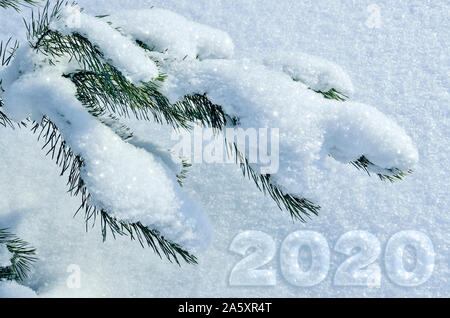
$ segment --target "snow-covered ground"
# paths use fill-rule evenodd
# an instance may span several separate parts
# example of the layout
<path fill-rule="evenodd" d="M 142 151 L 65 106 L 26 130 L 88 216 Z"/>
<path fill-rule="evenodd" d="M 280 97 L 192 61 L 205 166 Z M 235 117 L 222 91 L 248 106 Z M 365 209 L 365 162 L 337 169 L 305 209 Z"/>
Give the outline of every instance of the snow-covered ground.
<path fill-rule="evenodd" d="M 449 198 L 449 165 L 446 160 L 449 147 L 449 24 L 450 5 L 445 1 L 352 1 L 222 0 L 87 1 L 80 0 L 79 4 L 92 14 L 108 14 L 124 8 L 148 8 L 152 6 L 169 9 L 190 19 L 228 32 L 235 45 L 235 57 L 257 60 L 280 51 L 299 51 L 335 62 L 346 70 L 355 85 L 352 100 L 373 105 L 404 128 L 419 150 L 420 162 L 411 176 L 396 184 L 383 183 L 375 177 L 371 178 L 351 166 L 333 162 L 327 166 L 326 181 L 314 188 L 315 196 L 320 197 L 323 208 L 319 217 L 315 217 L 306 224 L 294 223 L 270 199 L 264 198 L 251 182 L 242 178 L 239 168 L 233 165 L 198 164 L 191 168 L 184 188 L 202 205 L 213 227 L 214 242 L 207 252 L 198 255 L 200 265 L 179 267 L 158 259 L 152 252 L 125 238 L 102 242 L 98 227 L 85 234 L 82 216 L 72 218 L 80 200 L 67 195 L 66 178 L 60 178 L 53 162 L 44 156 L 35 137 L 25 130 L 0 129 L 0 227 L 10 227 L 13 232 L 37 248 L 39 258 L 32 277 L 24 283 L 41 296 L 152 296 L 165 297 L 188 296 L 298 297 L 367 296 L 389 297 L 420 296 L 449 296 Z M 324 280 L 310 288 L 292 285 L 292 275 L 281 272 L 286 254 L 281 245 L 290 234 L 298 230 L 322 233 L 330 248 L 330 267 Z M 381 242 L 381 252 L 374 262 L 382 269 L 380 286 L 365 287 L 337 286 L 336 271 L 349 256 L 336 252 L 338 240 L 344 233 L 361 229 L 372 234 Z M 422 232 L 431 239 L 435 253 L 433 273 L 427 281 L 416 287 L 400 286 L 393 276 L 389 256 L 387 242 L 397 233 L 405 230 Z M 230 245 L 238 234 L 248 230 L 264 232 L 275 240 L 275 255 L 261 269 L 271 269 L 277 279 L 267 286 L 232 286 L 229 275 L 242 256 L 230 251 Z M 11 34 L 22 39 L 24 34 L 19 15 L 0 10 L 0 39 L 7 39 Z M 9 291 L 11 286 L 2 286 L 0 294 L 18 295 L 23 290 Z M 134 123 L 136 130 L 146 132 L 146 122 Z M 80 285 L 72 283 L 79 268 L 81 272 Z M 405 263 L 415 263 L 405 257 Z M 417 259 L 425 259 L 417 252 Z"/>

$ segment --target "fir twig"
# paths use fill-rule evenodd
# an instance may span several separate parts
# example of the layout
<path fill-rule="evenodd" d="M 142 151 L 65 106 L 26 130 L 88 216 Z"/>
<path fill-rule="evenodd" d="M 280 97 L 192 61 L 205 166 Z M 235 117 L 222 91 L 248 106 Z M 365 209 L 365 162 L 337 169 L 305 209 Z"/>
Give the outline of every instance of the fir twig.
<path fill-rule="evenodd" d="M 324 91 L 318 90 L 314 92 L 321 94 L 327 99 L 333 99 L 339 101 L 345 101 L 350 97 L 343 93 L 333 88 L 328 91 Z"/>
<path fill-rule="evenodd" d="M 86 224 L 87 228 L 91 222 L 94 227 L 97 218 L 100 218 L 103 239 L 106 240 L 109 230 L 114 238 L 118 235 L 121 236 L 129 236 L 133 240 L 137 240 L 142 247 L 149 246 L 161 259 L 164 255 L 170 262 L 175 262 L 181 266 L 180 259 L 184 260 L 188 264 L 197 264 L 198 262 L 196 257 L 185 250 L 178 244 L 166 239 L 156 230 L 148 227 L 139 222 L 132 222 L 120 221 L 113 217 L 103 210 L 101 210 L 89 204 L 90 196 L 87 192 L 86 188 L 82 188 L 82 204 L 79 209 L 85 211 Z"/>
<path fill-rule="evenodd" d="M 383 170 L 387 172 L 385 173 L 376 172 L 375 174 L 383 181 L 388 181 L 392 183 L 396 181 L 402 180 L 409 174 L 413 173 L 413 170 L 408 170 L 408 172 L 401 171 L 400 169 L 395 168 L 387 169 L 383 169 L 378 167 L 371 162 L 364 156 L 355 161 L 350 163 L 359 170 L 366 172 L 370 177 L 372 171 L 378 171 Z"/>
<path fill-rule="evenodd" d="M 5 9 L 9 7 L 17 11 L 20 11 L 20 8 L 21 6 L 30 7 L 38 4 L 38 2 L 33 0 L 0 0 L 0 7 Z"/>
<path fill-rule="evenodd" d="M 81 71 L 63 75 L 68 78 L 77 86 L 77 97 L 84 106 L 89 110 L 92 115 L 97 116 L 108 114 L 114 114 L 120 117 L 129 117 L 130 110 L 137 119 L 146 120 L 152 119 L 158 123 L 166 123 L 170 124 L 175 128 L 189 128 L 186 118 L 158 91 L 158 85 L 152 82 L 144 83 L 138 87 L 129 82 L 117 69 L 105 62 L 103 72 Z"/>
<path fill-rule="evenodd" d="M 7 115 L 1 111 L 1 109 L 3 106 L 3 102 L 1 98 L 0 99 L 0 125 L 4 127 L 10 126 L 8 127 L 14 128 L 14 126 L 13 122 L 9 119 Z"/>
<path fill-rule="evenodd" d="M 182 166 L 181 171 L 176 175 L 177 179 L 178 182 L 180 186 L 183 186 L 184 182 L 184 180 L 187 178 L 188 170 L 191 166 L 192 168 L 192 164 L 190 164 L 185 158 L 181 158 L 180 156 Z"/>
<path fill-rule="evenodd" d="M 193 95 L 186 95 L 182 101 L 180 101 L 174 105 L 178 112 L 182 113 L 186 120 L 192 122 L 197 122 L 199 125 L 213 128 L 217 131 L 221 131 L 228 125 L 236 126 L 239 122 L 239 120 L 226 114 L 221 106 L 214 104 L 207 98 L 206 94 L 195 94 Z"/>
<path fill-rule="evenodd" d="M 27 31 L 27 38 L 30 43 L 31 47 L 37 49 L 41 46 L 41 42 L 45 39 L 46 35 L 50 32 L 49 25 L 53 20 L 58 18 L 61 11 L 61 9 L 64 5 L 68 5 L 68 1 L 61 0 L 57 0 L 50 8 L 51 3 L 48 0 L 41 11 L 40 7 L 35 13 L 34 9 L 31 14 L 31 20 L 29 24 L 24 18 L 23 20 L 24 24 Z"/>
<path fill-rule="evenodd" d="M 122 123 L 121 123 L 119 118 L 112 114 L 110 114 L 106 116 L 99 116 L 97 117 L 99 121 L 114 131 L 115 134 L 119 136 L 122 140 L 126 142 L 133 138 L 134 135 L 132 131 L 129 127 Z"/>
<path fill-rule="evenodd" d="M 14 41 L 12 44 L 12 37 L 5 43 L 0 40 L 0 61 L 2 67 L 8 66 L 12 59 L 19 46 L 18 41 Z M 0 94 L 0 125 L 5 127 L 9 126 L 14 129 L 14 125 L 13 123 L 4 112 L 1 111 L 1 109 L 4 105 Z M 2 85 L 2 79 L 0 79 L 0 93 L 4 92 Z"/>
<path fill-rule="evenodd" d="M 317 216 L 321 208 L 320 206 L 316 205 L 311 201 L 307 199 L 298 197 L 294 195 L 287 193 L 272 181 L 270 174 L 259 174 L 252 168 L 248 160 L 242 152 L 240 152 L 235 142 L 227 142 L 227 149 L 228 155 L 234 156 L 236 161 L 240 166 L 244 176 L 248 177 L 251 180 L 253 180 L 259 190 L 265 194 L 268 194 L 276 203 L 279 209 L 288 211 L 293 219 L 305 223 L 306 221 L 305 217 L 310 218 L 312 214 Z"/>
<path fill-rule="evenodd" d="M 18 238 L 9 232 L 5 229 L 0 229 L 0 245 L 5 244 L 8 250 L 12 255 L 11 261 L 11 265 L 7 267 L 0 268 L 0 279 L 23 281 L 24 279 L 28 278 L 31 268 L 32 264 L 37 260 L 36 256 L 36 251 L 34 248 L 30 247 L 28 243 Z"/>
<path fill-rule="evenodd" d="M 413 173 L 411 169 L 405 172 L 397 168 L 385 169 L 379 167 L 374 164 L 363 155 L 357 160 L 350 162 L 356 168 L 365 172 L 371 177 L 371 172 L 376 171 L 375 174 L 383 181 L 388 181 L 392 183 L 399 180 L 403 180 L 407 175 Z M 343 102 L 347 100 L 348 96 L 337 90 L 333 88 L 327 92 L 317 91 L 315 92 L 321 94 L 327 99 L 332 99 Z M 384 169 L 385 173 L 381 173 L 378 171 L 383 171 Z"/>
<path fill-rule="evenodd" d="M 305 217 L 310 218 L 312 214 L 317 215 L 321 207 L 315 204 L 310 200 L 287 193 L 272 181 L 271 176 L 267 174 L 258 174 L 251 166 L 245 155 L 239 151 L 236 144 L 231 142 L 227 142 L 227 149 L 228 155 L 234 156 L 236 163 L 240 165 L 244 176 L 254 181 L 258 189 L 272 198 L 280 209 L 288 211 L 293 219 L 299 220 L 306 223 Z M 186 95 L 183 101 L 179 102 L 176 106 L 192 121 L 197 121 L 200 125 L 210 127 L 218 131 L 222 131 L 225 127 L 230 126 L 234 127 L 239 125 L 239 118 L 230 116 L 224 112 L 222 107 L 212 103 L 205 94 Z"/>
<path fill-rule="evenodd" d="M 68 172 L 68 181 L 69 193 L 74 196 L 81 195 L 82 202 L 76 214 L 80 211 L 85 211 L 86 230 L 91 226 L 95 226 L 97 217 L 100 219 L 103 239 L 106 240 L 107 236 L 109 230 L 114 238 L 117 236 L 128 236 L 133 240 L 138 240 L 141 245 L 147 244 L 160 257 L 164 256 L 171 262 L 175 262 L 180 265 L 180 259 L 184 260 L 187 264 L 197 264 L 197 258 L 185 250 L 179 245 L 171 241 L 166 239 L 156 230 L 143 225 L 139 222 L 127 222 L 119 220 L 111 216 L 105 211 L 90 204 L 90 195 L 86 186 L 81 176 L 81 170 L 83 166 L 83 159 L 79 156 L 74 154 L 63 138 L 55 124 L 45 117 L 44 117 L 40 123 L 35 123 L 31 130 L 38 135 L 38 139 L 42 139 L 44 143 L 43 148 L 61 169 L 61 176 Z"/>
<path fill-rule="evenodd" d="M 11 38 L 10 38 L 6 41 L 5 45 L 3 41 L 0 41 L 0 56 L 1 66 L 6 66 L 9 64 L 13 57 L 19 46 L 19 43 L 16 39 L 13 43 Z"/>

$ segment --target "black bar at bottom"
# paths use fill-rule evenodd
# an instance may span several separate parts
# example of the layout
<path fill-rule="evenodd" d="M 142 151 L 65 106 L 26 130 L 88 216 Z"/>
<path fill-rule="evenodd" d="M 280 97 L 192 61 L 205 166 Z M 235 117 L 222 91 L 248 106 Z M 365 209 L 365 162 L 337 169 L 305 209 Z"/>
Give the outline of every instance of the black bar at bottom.
<path fill-rule="evenodd" d="M 20 311 L 30 309 L 34 311 L 38 309 L 44 309 L 48 312 L 59 307 L 61 315 L 65 312 L 64 308 L 72 315 L 78 312 L 82 314 L 90 313 L 92 309 L 97 308 L 102 314 L 104 310 L 118 314 L 131 315 L 137 308 L 149 313 L 178 314 L 194 314 L 198 316 L 213 317 L 219 315 L 244 314 L 286 314 L 293 317 L 307 315 L 310 309 L 316 312 L 340 310 L 341 313 L 352 311 L 361 315 L 379 313 L 385 315 L 388 306 L 397 305 L 403 314 L 405 310 L 425 309 L 429 302 L 433 301 L 433 310 L 437 310 L 436 305 L 448 305 L 447 299 L 336 299 L 332 298 L 324 299 L 267 298 L 251 299 L 239 299 L 229 298 L 225 299 L 211 298 L 182 299 L 174 298 L 167 298 L 161 299 L 155 298 L 153 299 L 0 299 L 0 308 L 20 308 Z"/>

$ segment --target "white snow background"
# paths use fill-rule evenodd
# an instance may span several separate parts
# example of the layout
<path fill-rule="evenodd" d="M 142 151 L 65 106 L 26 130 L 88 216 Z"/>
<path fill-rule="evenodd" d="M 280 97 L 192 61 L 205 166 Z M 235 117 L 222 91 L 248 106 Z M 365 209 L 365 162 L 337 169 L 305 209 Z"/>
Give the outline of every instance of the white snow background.
<path fill-rule="evenodd" d="M 383 183 L 374 176 L 370 178 L 350 165 L 335 164 L 328 172 L 327 182 L 318 189 L 323 207 L 321 214 L 305 224 L 293 223 L 285 212 L 280 212 L 273 201 L 263 196 L 250 181 L 243 179 L 239 167 L 232 165 L 195 165 L 190 171 L 184 187 L 204 208 L 214 229 L 214 243 L 206 253 L 199 254 L 199 266 L 184 265 L 180 268 L 156 257 L 150 249 L 142 249 L 137 243 L 125 238 L 114 241 L 111 237 L 103 244 L 98 227 L 86 234 L 82 216 L 72 218 L 81 200 L 67 195 L 66 177 L 59 177 L 59 171 L 50 158 L 46 158 L 34 136 L 25 130 L 0 129 L 0 225 L 10 227 L 11 231 L 37 248 L 39 258 L 32 277 L 24 283 L 42 297 L 106 296 L 197 297 L 219 296 L 240 297 L 332 297 L 368 296 L 387 297 L 422 296 L 449 296 L 449 216 L 449 170 L 448 155 L 450 130 L 449 121 L 449 24 L 450 6 L 446 1 L 337 1 L 233 0 L 81 1 L 79 5 L 91 14 L 107 14 L 123 8 L 148 8 L 152 6 L 169 9 L 193 20 L 228 32 L 234 41 L 236 58 L 257 58 L 280 50 L 299 51 L 333 61 L 345 69 L 354 83 L 355 91 L 352 100 L 373 105 L 404 128 L 419 150 L 420 162 L 411 176 L 396 184 Z M 312 230 L 323 234 L 331 248 L 331 265 L 327 278 L 317 286 L 306 288 L 291 286 L 279 272 L 279 253 L 264 267 L 278 270 L 276 285 L 271 287 L 231 287 L 228 282 L 231 270 L 242 257 L 229 251 L 230 244 L 236 235 L 247 230 L 263 231 L 276 239 L 278 252 L 281 242 L 291 233 L 298 230 Z M 337 267 L 348 257 L 332 250 L 341 235 L 352 230 L 365 230 L 375 235 L 381 242 L 383 251 L 388 240 L 394 234 L 403 230 L 421 231 L 430 237 L 436 253 L 434 273 L 427 282 L 417 287 L 400 287 L 390 281 L 385 272 L 383 252 L 375 262 L 382 267 L 381 288 L 334 286 L 333 280 Z M 23 39 L 24 31 L 19 15 L 0 9 L 0 40 L 13 36 Z M 67 284 L 71 263 L 81 268 L 81 288 L 70 289 Z M 370 19 L 371 9 L 375 4 L 380 10 L 380 24 L 375 28 Z M 22 289 L 11 291 L 5 286 L 0 289 L 0 296 L 30 295 Z M 138 123 L 139 130 L 144 129 L 146 123 Z"/>

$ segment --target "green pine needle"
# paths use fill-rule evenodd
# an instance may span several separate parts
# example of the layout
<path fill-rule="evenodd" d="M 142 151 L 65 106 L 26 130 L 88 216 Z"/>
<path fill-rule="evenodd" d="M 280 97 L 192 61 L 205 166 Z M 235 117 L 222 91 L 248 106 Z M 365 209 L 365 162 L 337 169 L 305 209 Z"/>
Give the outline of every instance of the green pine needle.
<path fill-rule="evenodd" d="M 332 89 L 326 92 L 318 90 L 314 92 L 321 94 L 327 99 L 331 99 L 339 101 L 345 101 L 350 97 L 333 88 Z"/>
<path fill-rule="evenodd" d="M 17 11 L 20 11 L 20 7 L 22 6 L 29 7 L 34 6 L 38 4 L 38 2 L 33 0 L 0 0 L 0 7 L 5 9 L 9 7 Z"/>
<path fill-rule="evenodd" d="M 32 265 L 37 259 L 35 255 L 36 255 L 36 251 L 34 248 L 30 247 L 28 243 L 18 238 L 14 235 L 10 233 L 5 229 L 0 229 L 0 245 L 5 244 L 9 252 L 13 255 L 11 259 L 11 266 L 5 267 L 0 267 L 0 280 L 11 280 L 22 281 L 27 278 L 28 278 L 31 271 Z"/>
<path fill-rule="evenodd" d="M 180 186 L 183 186 L 184 182 L 184 181 L 187 177 L 188 171 L 189 171 L 188 169 L 192 167 L 192 164 L 189 163 L 187 159 L 180 157 L 181 161 L 182 167 L 181 171 L 176 175 L 177 180 Z"/>
<path fill-rule="evenodd" d="M 414 171 L 410 169 L 406 172 L 400 170 L 396 168 L 386 169 L 381 169 L 368 160 L 364 155 L 356 161 L 350 163 L 359 170 L 366 172 L 370 177 L 372 171 L 385 170 L 387 173 L 375 173 L 382 181 L 388 181 L 392 183 L 403 180 L 408 174 L 412 174 Z"/>

